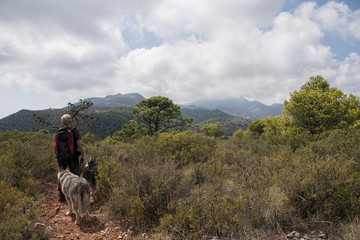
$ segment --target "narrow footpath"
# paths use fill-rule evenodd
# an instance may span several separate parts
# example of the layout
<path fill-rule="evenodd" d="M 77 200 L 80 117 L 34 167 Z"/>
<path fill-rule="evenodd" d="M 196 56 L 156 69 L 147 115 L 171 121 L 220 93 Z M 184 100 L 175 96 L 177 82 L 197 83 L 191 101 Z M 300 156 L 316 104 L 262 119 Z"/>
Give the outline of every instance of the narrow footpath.
<path fill-rule="evenodd" d="M 41 217 L 42 218 L 41 222 L 36 223 L 38 226 L 45 227 L 47 231 L 52 233 L 51 240 L 60 240 L 58 239 L 67 240 L 95 240 L 120 239 L 135 240 L 137 239 L 131 236 L 131 231 L 123 231 L 118 224 L 107 219 L 99 204 L 95 202 L 91 199 L 91 204 L 89 212 L 90 218 L 89 222 L 82 218 L 78 226 L 74 225 L 75 215 L 67 216 L 66 213 L 68 209 L 66 202 L 62 203 L 58 201 L 57 183 L 53 183 L 48 183 L 44 184 L 40 197 L 43 199 Z"/>

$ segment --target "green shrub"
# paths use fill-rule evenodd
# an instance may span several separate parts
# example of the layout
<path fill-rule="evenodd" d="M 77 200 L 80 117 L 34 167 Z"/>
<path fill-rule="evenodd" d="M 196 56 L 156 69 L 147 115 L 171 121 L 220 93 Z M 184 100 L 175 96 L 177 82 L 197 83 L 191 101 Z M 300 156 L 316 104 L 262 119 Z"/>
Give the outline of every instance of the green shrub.
<path fill-rule="evenodd" d="M 88 155 L 96 158 L 99 165 L 97 181 L 98 189 L 98 195 L 101 200 L 105 200 L 109 198 L 113 192 L 113 190 L 116 186 L 120 186 L 121 180 L 121 174 L 124 170 L 123 169 L 122 162 L 127 158 L 130 146 L 126 144 L 118 143 L 111 144 L 107 143 L 103 143 L 102 145 L 97 147 L 93 146 L 87 149 Z"/>
<path fill-rule="evenodd" d="M 89 131 L 88 133 L 87 133 L 83 136 L 81 140 L 82 142 L 83 143 L 87 145 L 92 144 L 96 143 L 95 142 L 95 135 L 90 133 Z"/>
<path fill-rule="evenodd" d="M 130 120 L 128 124 L 124 124 L 121 130 L 114 133 L 113 137 L 111 138 L 118 142 L 122 141 L 129 142 L 133 141 L 135 139 L 139 138 L 143 136 L 148 135 L 148 130 L 145 124 L 134 120 Z"/>
<path fill-rule="evenodd" d="M 218 122 L 214 124 L 207 124 L 203 125 L 200 129 L 201 132 L 207 136 L 218 137 L 218 138 L 224 135 L 224 126 L 219 122 Z"/>
<path fill-rule="evenodd" d="M 156 137 L 149 136 L 138 139 L 132 144 L 128 146 L 127 151 L 123 156 L 116 159 L 113 156 L 101 165 L 99 176 L 99 185 L 103 188 L 108 189 L 109 197 L 106 204 L 111 214 L 120 219 L 124 219 L 138 231 L 142 231 L 155 228 L 159 225 L 160 219 L 171 211 L 176 204 L 177 200 L 189 195 L 194 185 L 199 184 L 204 181 L 204 173 L 201 167 L 201 163 L 195 160 L 197 159 L 206 159 L 210 158 L 210 154 L 201 152 L 208 149 L 209 145 L 214 146 L 215 140 L 198 133 L 186 132 L 184 134 L 176 133 L 163 133 Z M 181 152 L 181 156 L 194 157 L 195 161 L 190 161 L 180 169 L 178 162 Z M 173 143 L 170 139 L 178 139 L 178 142 Z M 118 143 L 113 146 L 120 146 Z M 200 144 L 205 142 L 205 146 Z M 182 140 L 182 144 L 178 143 Z"/>
<path fill-rule="evenodd" d="M 181 132 L 163 133 L 159 135 L 154 147 L 157 154 L 164 156 L 170 157 L 180 166 L 185 166 L 191 163 L 200 163 L 205 162 L 211 157 L 215 150 L 215 146 L 216 142 L 214 138 L 208 137 L 202 134 L 191 131 L 184 131 L 186 132 Z"/>
<path fill-rule="evenodd" d="M 37 210 L 39 206 L 39 203 L 33 201 L 28 197 L 20 191 L 15 188 L 10 186 L 8 182 L 2 181 L 0 183 L 0 239 L 43 239 L 47 238 L 44 229 L 36 229 L 35 226 L 36 218 L 38 213 Z"/>
<path fill-rule="evenodd" d="M 335 221 L 347 218 L 348 217 L 355 216 L 360 213 L 359 195 L 360 189 L 360 175 L 358 170 L 358 164 L 354 161 L 336 157 L 328 157 L 319 155 L 313 152 L 310 146 L 298 150 L 296 154 L 291 156 L 287 159 L 281 160 L 274 158 L 272 164 L 278 166 L 273 176 L 275 181 L 279 181 L 287 195 L 293 208 L 298 210 L 299 216 L 306 218 L 320 218 Z"/>
<path fill-rule="evenodd" d="M 112 183 L 112 193 L 107 203 L 110 213 L 120 219 L 126 219 L 129 224 L 139 231 L 145 230 L 157 226 L 160 217 L 167 212 L 168 205 L 176 195 L 178 187 L 179 178 L 177 174 L 175 165 L 169 162 L 156 161 L 142 162 L 124 162 L 112 169 L 116 169 L 117 178 L 107 181 L 111 185 Z"/>
<path fill-rule="evenodd" d="M 244 235 L 246 230 L 252 229 L 258 219 L 256 211 L 253 211 L 253 208 L 258 208 L 250 200 L 249 195 L 236 192 L 226 192 L 213 186 L 208 185 L 194 189 L 190 195 L 178 202 L 174 209 L 174 212 L 165 215 L 161 219 L 159 230 L 171 233 L 176 238 L 180 238 L 186 236 L 190 236 L 190 238 L 200 239 L 206 236 L 211 237 L 215 236 L 226 239 L 239 239 Z"/>
<path fill-rule="evenodd" d="M 0 140 L 3 144 L 0 154 L 0 164 L 2 167 L 1 173 L 2 179 L 11 179 L 14 181 L 11 185 L 18 185 L 14 182 L 20 181 L 24 177 L 38 179 L 46 179 L 53 177 L 56 167 L 56 163 L 53 144 L 53 136 L 39 132 L 40 133 L 29 133 L 7 132 L 0 135 Z"/>
<path fill-rule="evenodd" d="M 233 138 L 234 138 L 238 140 L 239 141 L 241 141 L 243 139 L 244 135 L 244 131 L 241 129 L 237 130 L 235 133 L 234 131 Z"/>
<path fill-rule="evenodd" d="M 36 133 L 24 133 L 15 131 L 11 132 L 0 133 L 0 217 L 0 239 L 47 239 L 48 237 L 43 228 L 35 228 L 35 224 L 38 212 L 39 202 L 33 200 L 35 195 L 39 190 L 39 183 L 54 177 L 56 162 L 54 156 L 53 141 L 54 137 L 47 132 L 43 131 Z"/>

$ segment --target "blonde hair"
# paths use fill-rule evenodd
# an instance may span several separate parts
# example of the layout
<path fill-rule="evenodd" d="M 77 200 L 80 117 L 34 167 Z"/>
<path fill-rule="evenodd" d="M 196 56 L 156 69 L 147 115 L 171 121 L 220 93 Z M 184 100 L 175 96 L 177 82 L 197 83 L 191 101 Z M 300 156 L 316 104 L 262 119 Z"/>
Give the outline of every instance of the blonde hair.
<path fill-rule="evenodd" d="M 65 127 L 66 126 L 67 126 L 71 124 L 72 123 L 72 119 L 70 115 L 69 114 L 65 114 L 61 117 L 61 121 Z"/>

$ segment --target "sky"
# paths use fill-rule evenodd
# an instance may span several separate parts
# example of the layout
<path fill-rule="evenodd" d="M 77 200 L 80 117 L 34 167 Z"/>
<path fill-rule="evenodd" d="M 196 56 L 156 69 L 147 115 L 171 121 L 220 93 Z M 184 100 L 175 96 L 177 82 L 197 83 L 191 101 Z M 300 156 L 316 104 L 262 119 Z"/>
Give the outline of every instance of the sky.
<path fill-rule="evenodd" d="M 297 90 L 313 76 L 322 75 L 331 85 L 346 93 L 360 96 L 360 0 L 333 1 L 319 0 L 313 1 L 291 0 L 85 0 L 62 1 L 58 0 L 0 0 L 0 115 L 0 119 L 23 109 L 37 110 L 63 107 L 82 99 L 93 97 L 103 97 L 114 94 L 139 93 L 146 98 L 160 95 L 171 99 L 179 105 L 201 99 L 245 98 L 259 101 L 265 104 L 282 103 L 290 97 L 290 93 Z"/>

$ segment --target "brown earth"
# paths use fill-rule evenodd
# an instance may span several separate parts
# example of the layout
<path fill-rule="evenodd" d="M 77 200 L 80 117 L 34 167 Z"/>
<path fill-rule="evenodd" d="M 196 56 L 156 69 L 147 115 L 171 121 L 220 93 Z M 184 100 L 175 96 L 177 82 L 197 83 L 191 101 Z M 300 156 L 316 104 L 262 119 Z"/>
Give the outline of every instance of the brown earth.
<path fill-rule="evenodd" d="M 120 223 L 108 220 L 99 203 L 95 202 L 91 199 L 91 203 L 89 212 L 90 220 L 81 219 L 80 223 L 78 226 L 74 224 L 75 219 L 75 215 L 67 216 L 68 207 L 66 202 L 62 203 L 58 201 L 57 182 L 43 184 L 40 196 L 43 200 L 41 209 L 41 222 L 36 223 L 36 227 L 41 227 L 45 228 L 47 232 L 51 233 L 51 240 L 56 240 L 60 239 L 65 240 L 80 240 L 84 239 L 89 240 L 125 239 L 132 240 L 138 239 L 133 236 L 130 230 L 124 230 Z"/>

